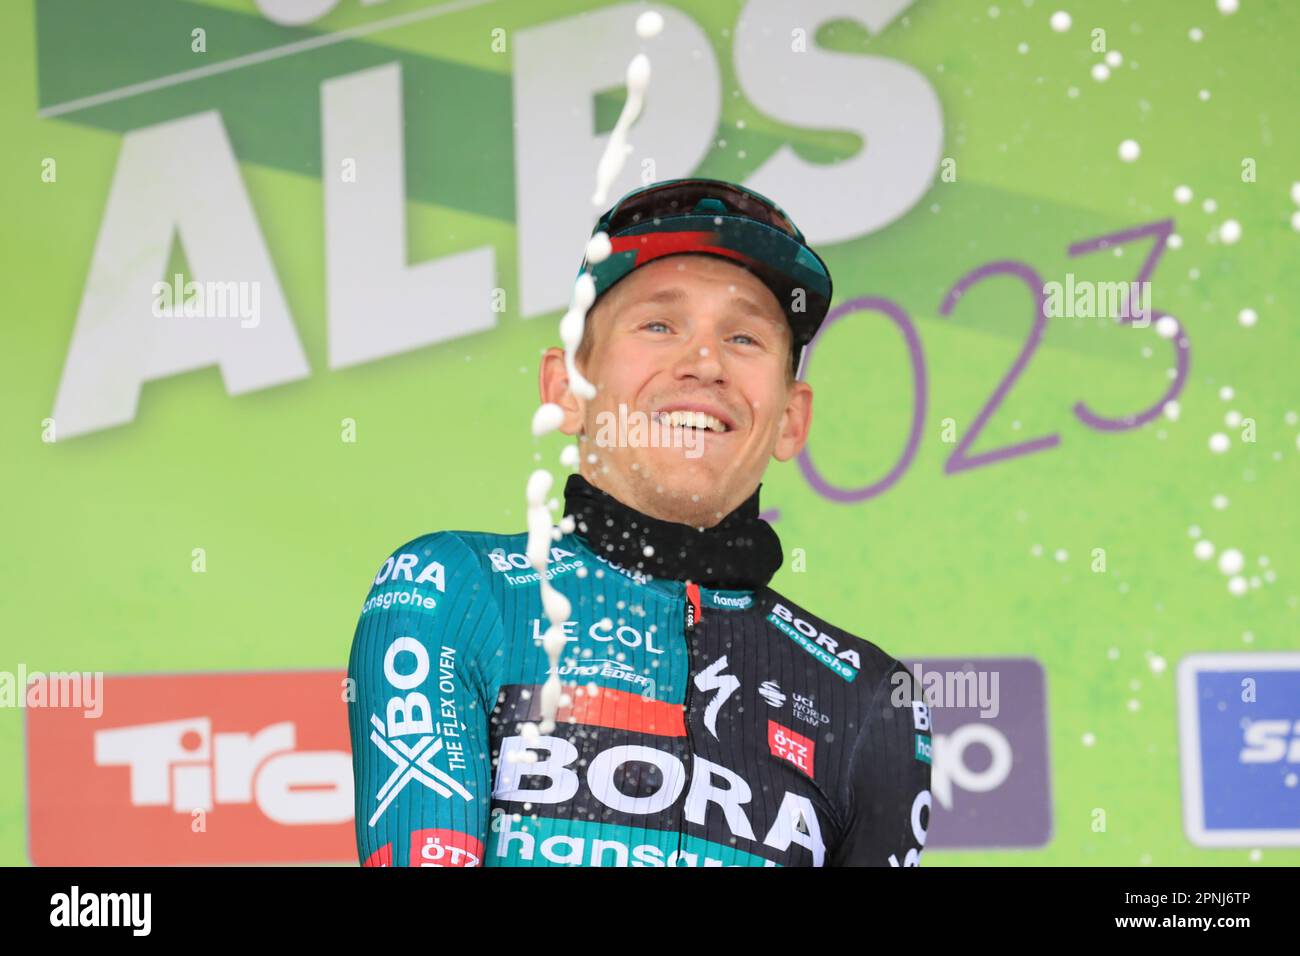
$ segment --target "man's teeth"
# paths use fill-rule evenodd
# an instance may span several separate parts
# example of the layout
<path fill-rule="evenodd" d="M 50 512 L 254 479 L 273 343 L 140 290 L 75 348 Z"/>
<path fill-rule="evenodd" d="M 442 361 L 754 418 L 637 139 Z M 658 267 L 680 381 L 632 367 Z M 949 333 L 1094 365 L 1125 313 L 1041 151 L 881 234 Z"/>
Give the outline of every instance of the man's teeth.
<path fill-rule="evenodd" d="M 707 429 L 715 432 L 722 433 L 728 431 L 727 426 L 715 417 L 702 412 L 694 411 L 673 411 L 658 413 L 658 420 L 666 423 L 673 427 L 688 427 L 700 429 Z"/>

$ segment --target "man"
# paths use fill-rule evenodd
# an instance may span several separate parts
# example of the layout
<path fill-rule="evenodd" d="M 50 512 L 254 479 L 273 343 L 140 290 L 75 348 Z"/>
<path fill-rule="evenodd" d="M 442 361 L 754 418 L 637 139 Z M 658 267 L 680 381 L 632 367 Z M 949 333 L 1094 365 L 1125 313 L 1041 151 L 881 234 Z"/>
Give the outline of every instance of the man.
<path fill-rule="evenodd" d="M 576 526 L 553 542 L 547 578 L 573 604 L 558 675 L 566 689 L 552 734 L 540 733 L 541 687 L 550 674 L 538 577 L 525 558 L 526 536 L 444 531 L 419 537 L 391 554 L 376 577 L 356 631 L 349 668 L 357 692 L 350 706 L 359 854 L 366 865 L 784 865 L 917 865 L 930 814 L 929 717 L 905 668 L 885 652 L 814 615 L 766 586 L 783 560 L 778 536 L 759 516 L 759 484 L 769 459 L 789 460 L 804 446 L 812 417 L 812 389 L 796 377 L 801 355 L 830 307 L 831 276 L 786 215 L 769 200 L 731 184 L 694 178 L 656 184 L 626 195 L 595 227 L 610 237 L 612 255 L 585 265 L 598 292 L 575 360 L 597 393 L 589 402 L 571 392 L 562 350 L 546 351 L 539 376 L 542 399 L 564 409 L 563 432 L 579 437 L 581 471 L 567 479 L 564 512 Z M 682 442 L 598 440 L 601 422 L 641 415 Z"/>

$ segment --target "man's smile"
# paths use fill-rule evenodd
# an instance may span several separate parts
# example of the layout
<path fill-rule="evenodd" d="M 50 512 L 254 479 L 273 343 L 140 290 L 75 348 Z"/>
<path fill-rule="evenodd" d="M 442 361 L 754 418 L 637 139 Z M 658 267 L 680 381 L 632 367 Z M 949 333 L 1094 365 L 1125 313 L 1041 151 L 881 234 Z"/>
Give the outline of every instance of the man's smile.
<path fill-rule="evenodd" d="M 658 423 L 664 423 L 674 427 L 693 428 L 721 434 L 734 431 L 736 427 L 734 419 L 718 406 L 704 403 L 674 402 L 666 404 L 651 412 L 651 419 Z"/>

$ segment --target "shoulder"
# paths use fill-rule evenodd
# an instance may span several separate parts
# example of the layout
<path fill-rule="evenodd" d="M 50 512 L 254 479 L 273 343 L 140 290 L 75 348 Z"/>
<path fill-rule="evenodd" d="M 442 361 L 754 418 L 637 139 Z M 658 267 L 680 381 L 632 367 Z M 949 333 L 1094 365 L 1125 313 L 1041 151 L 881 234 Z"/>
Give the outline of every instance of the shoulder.
<path fill-rule="evenodd" d="M 460 532 L 438 531 L 423 534 L 404 543 L 391 551 L 378 568 L 372 584 L 374 588 L 400 583 L 425 584 L 445 593 L 449 568 L 462 572 L 471 570 L 472 554 L 462 538 Z"/>
<path fill-rule="evenodd" d="M 427 584 L 445 592 L 452 578 L 470 580 L 487 580 L 491 571 L 513 567 L 511 560 L 515 551 L 523 552 L 526 542 L 526 534 L 508 535 L 469 531 L 441 530 L 420 535 L 393 549 L 377 570 L 372 587 L 396 583 Z"/>
<path fill-rule="evenodd" d="M 908 673 L 903 664 L 879 645 L 815 614 L 781 594 L 767 588 L 767 623 L 784 633 L 825 665 L 851 682 L 859 694 L 869 699 L 884 685 L 905 680 L 896 675 Z"/>
<path fill-rule="evenodd" d="M 499 638 L 503 625 L 502 610 L 488 555 L 494 547 L 508 546 L 514 536 L 445 530 L 422 534 L 394 548 L 378 566 L 361 607 L 353 644 L 353 657 L 366 657 L 387 649 L 387 642 L 396 635 L 419 641 L 447 641 L 463 649 L 481 649 Z"/>

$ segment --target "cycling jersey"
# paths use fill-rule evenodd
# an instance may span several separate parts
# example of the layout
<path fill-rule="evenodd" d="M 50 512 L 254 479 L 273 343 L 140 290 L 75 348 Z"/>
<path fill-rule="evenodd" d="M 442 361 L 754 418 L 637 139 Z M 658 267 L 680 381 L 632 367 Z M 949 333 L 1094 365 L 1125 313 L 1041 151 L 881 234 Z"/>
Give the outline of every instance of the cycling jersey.
<path fill-rule="evenodd" d="M 358 850 L 363 865 L 714 866 L 917 865 L 930 814 L 930 717 L 906 669 L 881 649 L 824 621 L 766 586 L 783 559 L 775 532 L 758 517 L 758 492 L 716 527 L 702 530 L 646 517 L 572 474 L 565 489 L 566 512 L 577 520 L 575 531 L 552 542 L 547 578 L 573 604 L 558 672 L 565 691 L 552 733 L 538 735 L 523 726 L 541 718 L 541 687 L 552 669 L 541 642 L 547 625 L 535 572 L 525 558 L 526 536 L 447 531 L 424 535 L 399 548 L 383 563 L 362 608 L 348 667 L 355 691 L 350 703 Z"/>

